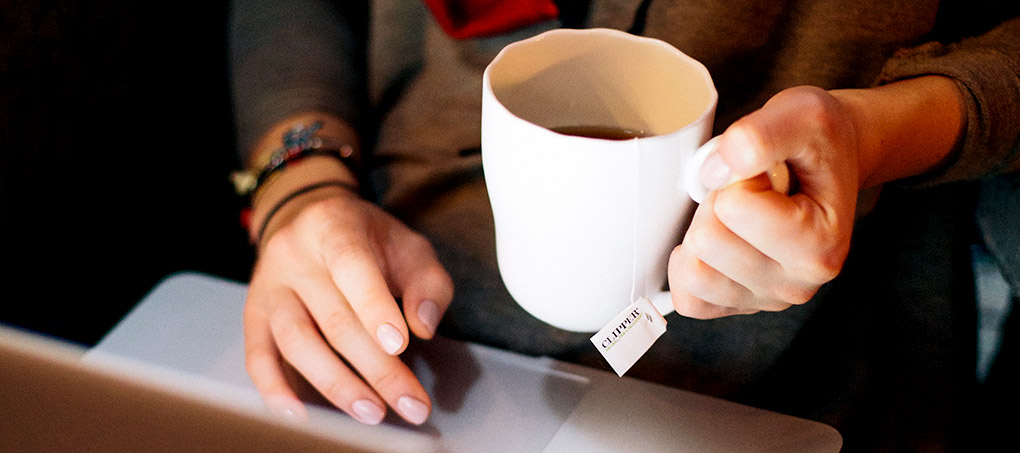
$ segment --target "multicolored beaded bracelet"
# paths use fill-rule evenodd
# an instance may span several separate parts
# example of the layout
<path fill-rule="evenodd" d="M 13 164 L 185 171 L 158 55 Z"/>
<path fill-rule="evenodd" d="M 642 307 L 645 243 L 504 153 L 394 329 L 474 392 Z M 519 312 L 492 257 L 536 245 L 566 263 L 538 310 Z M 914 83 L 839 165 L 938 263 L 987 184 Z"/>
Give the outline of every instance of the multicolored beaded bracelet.
<path fill-rule="evenodd" d="M 248 207 L 241 212 L 241 223 L 247 231 L 250 226 L 251 208 L 255 203 L 262 188 L 266 186 L 275 175 L 289 165 L 311 156 L 325 156 L 334 158 L 341 161 L 351 160 L 354 156 L 354 148 L 349 144 L 340 144 L 326 138 L 318 137 L 313 135 L 324 126 L 321 121 L 317 121 L 307 127 L 299 123 L 282 135 L 283 146 L 270 154 L 266 163 L 257 171 L 248 169 L 236 171 L 231 174 L 231 180 L 238 195 L 249 199 Z"/>
<path fill-rule="evenodd" d="M 283 146 L 270 155 L 268 161 L 259 171 L 243 170 L 232 173 L 231 177 L 236 193 L 241 196 L 250 196 L 258 191 L 270 178 L 274 174 L 289 165 L 311 155 L 321 155 L 333 157 L 342 160 L 350 159 L 354 153 L 354 148 L 348 144 L 333 144 L 330 140 L 313 135 L 324 126 L 321 121 L 317 121 L 307 128 L 300 124 L 289 130 L 282 136 Z"/>

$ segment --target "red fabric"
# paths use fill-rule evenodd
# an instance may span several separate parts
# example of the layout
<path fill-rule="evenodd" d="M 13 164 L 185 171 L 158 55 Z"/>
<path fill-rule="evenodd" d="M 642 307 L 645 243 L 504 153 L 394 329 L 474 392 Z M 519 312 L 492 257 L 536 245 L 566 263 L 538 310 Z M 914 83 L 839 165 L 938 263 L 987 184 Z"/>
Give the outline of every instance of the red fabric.
<path fill-rule="evenodd" d="M 456 39 L 479 37 L 507 32 L 517 28 L 556 18 L 558 17 L 558 9 L 553 0 L 424 0 L 435 18 L 448 35 Z"/>

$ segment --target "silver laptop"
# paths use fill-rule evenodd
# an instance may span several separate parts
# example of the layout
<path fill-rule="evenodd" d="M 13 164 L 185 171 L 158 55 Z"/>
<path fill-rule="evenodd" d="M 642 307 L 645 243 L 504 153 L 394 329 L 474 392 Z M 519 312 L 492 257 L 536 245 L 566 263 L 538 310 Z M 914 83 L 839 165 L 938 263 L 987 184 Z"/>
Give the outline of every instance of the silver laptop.
<path fill-rule="evenodd" d="M 84 452 L 235 451 L 258 452 L 302 451 L 439 451 L 441 447 L 430 436 L 391 426 L 369 427 L 352 420 L 334 416 L 326 425 L 321 417 L 305 425 L 288 424 L 269 415 L 250 392 L 218 382 L 133 360 L 109 356 L 82 358 L 91 354 L 70 344 L 0 325 L 0 452 Z"/>
<path fill-rule="evenodd" d="M 404 356 L 433 399 L 433 413 L 425 424 L 416 428 L 392 417 L 379 426 L 364 426 L 336 409 L 312 406 L 308 424 L 294 425 L 276 420 L 264 409 L 244 369 L 241 317 L 247 286 L 203 274 L 185 273 L 167 277 L 93 349 L 81 352 L 51 341 L 0 328 L 0 426 L 0 451 L 20 450 L 19 445 L 44 443 L 89 449 L 172 450 L 199 448 L 214 450 L 340 450 L 485 452 L 574 451 L 720 451 L 833 452 L 841 450 L 842 437 L 827 425 L 569 364 L 446 339 L 417 343 Z"/>

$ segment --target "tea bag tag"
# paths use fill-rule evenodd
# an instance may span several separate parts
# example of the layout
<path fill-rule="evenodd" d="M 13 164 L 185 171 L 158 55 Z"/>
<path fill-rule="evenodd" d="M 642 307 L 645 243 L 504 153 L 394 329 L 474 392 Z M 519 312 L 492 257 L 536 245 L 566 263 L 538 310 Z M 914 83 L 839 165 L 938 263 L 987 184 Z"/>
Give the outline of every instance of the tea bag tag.
<path fill-rule="evenodd" d="M 591 337 L 591 341 L 620 377 L 643 355 L 666 330 L 666 320 L 654 306 L 649 298 L 643 297 L 638 299 L 610 321 L 607 325 Z"/>

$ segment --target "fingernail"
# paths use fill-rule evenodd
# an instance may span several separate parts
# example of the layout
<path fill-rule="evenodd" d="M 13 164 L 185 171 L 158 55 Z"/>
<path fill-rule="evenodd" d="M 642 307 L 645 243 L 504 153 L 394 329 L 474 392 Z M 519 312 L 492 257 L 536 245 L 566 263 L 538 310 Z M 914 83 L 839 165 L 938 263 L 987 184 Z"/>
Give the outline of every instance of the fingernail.
<path fill-rule="evenodd" d="M 385 412 L 383 408 L 371 401 L 366 399 L 356 400 L 352 405 L 352 410 L 356 418 L 363 423 L 373 425 L 379 424 L 383 419 L 385 415 Z"/>
<path fill-rule="evenodd" d="M 703 185 L 710 190 L 716 190 L 724 187 L 731 177 L 731 170 L 725 163 L 717 151 L 706 157 L 700 172 L 700 177 Z"/>
<path fill-rule="evenodd" d="M 759 154 L 754 151 L 759 145 L 757 141 L 752 139 L 752 134 L 744 129 L 740 128 L 730 130 L 727 130 L 726 134 L 722 137 L 719 143 L 719 149 L 725 151 L 729 160 L 735 164 L 738 168 L 752 168 L 756 166 Z"/>
<path fill-rule="evenodd" d="M 419 318 L 429 331 L 429 332 L 434 334 L 441 317 L 438 306 L 436 303 L 430 300 L 424 300 L 419 305 L 417 312 Z"/>
<path fill-rule="evenodd" d="M 265 404 L 268 410 L 276 417 L 289 422 L 304 422 L 307 418 L 307 412 L 302 404 L 286 398 L 278 397 L 270 397 L 265 400 Z"/>
<path fill-rule="evenodd" d="M 399 351 L 403 344 L 404 339 L 400 332 L 393 326 L 387 323 L 379 326 L 376 333 L 379 341 L 385 352 L 392 355 L 397 353 Z"/>
<path fill-rule="evenodd" d="M 406 396 L 401 396 L 397 402 L 397 408 L 404 417 L 405 419 L 414 424 L 422 424 L 428 416 L 429 410 L 427 405 L 420 401 L 412 397 Z"/>

